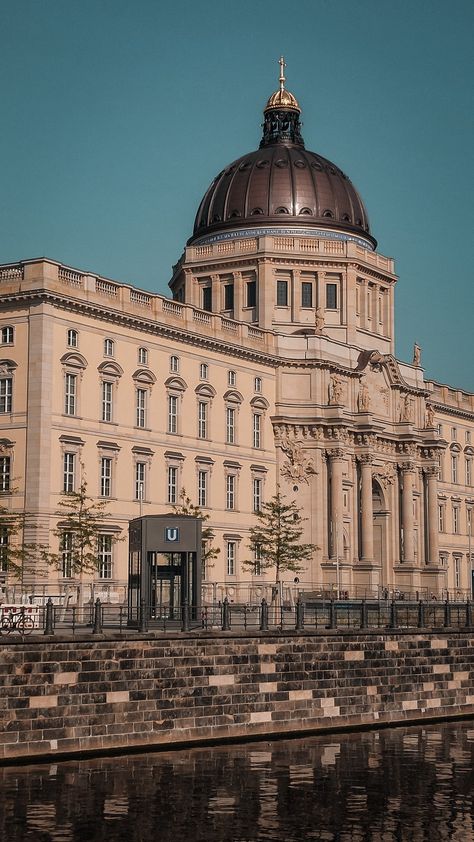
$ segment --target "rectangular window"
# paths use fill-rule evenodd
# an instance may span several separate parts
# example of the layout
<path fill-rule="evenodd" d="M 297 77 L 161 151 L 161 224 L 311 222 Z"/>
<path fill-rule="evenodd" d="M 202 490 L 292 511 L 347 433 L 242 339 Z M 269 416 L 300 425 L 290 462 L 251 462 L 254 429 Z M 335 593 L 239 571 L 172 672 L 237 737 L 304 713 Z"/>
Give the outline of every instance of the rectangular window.
<path fill-rule="evenodd" d="M 0 572 L 4 573 L 8 572 L 8 556 L 9 534 L 8 529 L 4 527 L 0 527 Z"/>
<path fill-rule="evenodd" d="M 457 441 L 457 429 L 456 427 L 452 427 L 451 430 L 451 437 L 453 441 Z"/>
<path fill-rule="evenodd" d="M 451 465 L 452 483 L 457 483 L 458 481 L 458 456 L 456 455 L 452 455 L 451 458 Z"/>
<path fill-rule="evenodd" d="M 445 532 L 445 505 L 441 503 L 438 507 L 439 528 L 439 532 Z"/>
<path fill-rule="evenodd" d="M 367 319 L 370 320 L 372 319 L 372 289 L 370 285 L 369 286 L 367 292 Z"/>
<path fill-rule="evenodd" d="M 254 551 L 254 576 L 260 576 L 262 572 L 261 561 L 261 547 L 257 546 Z"/>
<path fill-rule="evenodd" d="M 460 588 L 461 574 L 460 576 L 461 568 L 461 560 L 459 556 L 454 556 L 454 584 L 455 588 Z"/>
<path fill-rule="evenodd" d="M 170 371 L 173 373 L 179 373 L 180 364 L 179 357 L 174 355 L 173 354 L 170 358 Z"/>
<path fill-rule="evenodd" d="M 236 412 L 235 408 L 227 407 L 226 410 L 226 443 L 233 444 L 235 443 L 235 416 Z"/>
<path fill-rule="evenodd" d="M 261 448 L 261 420 L 262 416 L 258 413 L 253 413 L 253 448 Z"/>
<path fill-rule="evenodd" d="M 75 488 L 75 453 L 65 453 L 63 463 L 63 493 L 69 493 L 74 492 Z"/>
<path fill-rule="evenodd" d="M 253 510 L 255 513 L 261 511 L 263 482 L 261 478 L 253 478 Z"/>
<path fill-rule="evenodd" d="M 142 462 L 137 462 L 135 466 L 135 499 L 140 501 L 145 499 L 145 494 L 146 488 L 145 484 L 146 476 L 146 463 Z"/>
<path fill-rule="evenodd" d="M 255 377 L 254 380 L 254 390 L 257 394 L 262 392 L 262 379 L 259 377 Z"/>
<path fill-rule="evenodd" d="M 112 421 L 112 406 L 113 386 L 112 382 L 108 381 L 102 381 L 102 421 L 107 422 Z"/>
<path fill-rule="evenodd" d="M 301 289 L 301 306 L 307 308 L 313 307 L 313 287 L 312 283 L 308 282 L 302 282 Z"/>
<path fill-rule="evenodd" d="M 98 575 L 100 579 L 112 579 L 112 535 L 103 534 L 98 536 L 97 554 L 98 568 Z"/>
<path fill-rule="evenodd" d="M 226 475 L 226 510 L 235 510 L 235 496 L 236 480 L 236 476 L 232 474 Z"/>
<path fill-rule="evenodd" d="M 227 575 L 231 576 L 235 575 L 236 549 L 236 542 L 232 541 L 227 541 Z"/>
<path fill-rule="evenodd" d="M 65 408 L 64 410 L 66 415 L 76 415 L 77 375 L 66 373 L 65 378 Z"/>
<path fill-rule="evenodd" d="M 208 370 L 208 365 L 204 363 L 200 363 L 200 379 L 203 380 L 207 380 L 208 378 L 209 368 Z"/>
<path fill-rule="evenodd" d="M 147 391 L 143 389 L 138 388 L 136 391 L 136 426 L 140 428 L 145 428 L 146 424 L 146 413 Z"/>
<path fill-rule="evenodd" d="M 246 289 L 246 307 L 256 307 L 256 281 L 247 282 Z"/>
<path fill-rule="evenodd" d="M 466 431 L 465 434 L 465 439 L 466 443 L 470 443 L 471 441 L 471 433 L 470 431 Z"/>
<path fill-rule="evenodd" d="M 337 301 L 337 284 L 331 283 L 326 283 L 326 309 L 337 309 L 338 306 Z"/>
<path fill-rule="evenodd" d="M 452 510 L 453 522 L 453 533 L 455 534 L 459 534 L 460 528 L 460 511 L 459 506 L 455 505 Z"/>
<path fill-rule="evenodd" d="M 207 438 L 207 416 L 208 404 L 204 401 L 198 401 L 198 438 L 203 439 Z"/>
<path fill-rule="evenodd" d="M 177 433 L 178 429 L 178 397 L 174 395 L 168 395 L 168 433 Z"/>
<path fill-rule="evenodd" d="M 108 457 L 102 457 L 101 460 L 100 489 L 100 495 L 103 497 L 110 497 L 111 495 L 112 462 L 112 458 Z"/>
<path fill-rule="evenodd" d="M 471 486 L 472 484 L 472 458 L 466 458 L 465 467 L 466 486 Z"/>
<path fill-rule="evenodd" d="M 288 306 L 288 282 L 284 280 L 277 280 L 277 306 Z"/>
<path fill-rule="evenodd" d="M 360 316 L 360 287 L 358 284 L 356 287 L 356 314 Z"/>
<path fill-rule="evenodd" d="M 384 323 L 383 322 L 383 296 L 382 292 L 379 296 L 378 301 L 378 319 L 380 324 Z"/>
<path fill-rule="evenodd" d="M 225 284 L 224 287 L 224 310 L 233 310 L 234 306 L 234 284 Z"/>
<path fill-rule="evenodd" d="M 202 309 L 209 312 L 212 312 L 212 290 L 211 285 L 207 287 L 203 287 L 202 292 Z"/>
<path fill-rule="evenodd" d="M 203 507 L 207 507 L 208 503 L 207 499 L 208 483 L 208 472 L 203 470 L 198 470 L 198 506 Z"/>
<path fill-rule="evenodd" d="M 168 503 L 173 504 L 177 503 L 178 470 L 176 466 L 168 466 L 168 476 L 167 499 Z"/>
<path fill-rule="evenodd" d="M 10 377 L 0 378 L 0 413 L 10 413 L 12 410 L 12 378 Z"/>
<path fill-rule="evenodd" d="M 10 487 L 11 458 L 8 456 L 2 456 L 4 457 L 0 457 L 0 492 L 8 492 L 10 489 Z"/>
<path fill-rule="evenodd" d="M 71 578 L 73 574 L 73 559 L 74 537 L 74 533 L 70 531 L 62 532 L 60 543 L 61 561 L 62 578 Z"/>

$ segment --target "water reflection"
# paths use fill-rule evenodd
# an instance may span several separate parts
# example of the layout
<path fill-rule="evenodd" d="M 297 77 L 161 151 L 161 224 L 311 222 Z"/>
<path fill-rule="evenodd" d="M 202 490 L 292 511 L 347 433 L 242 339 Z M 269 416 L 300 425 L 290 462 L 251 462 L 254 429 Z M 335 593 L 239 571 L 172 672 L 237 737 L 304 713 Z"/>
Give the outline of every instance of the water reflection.
<path fill-rule="evenodd" d="M 304 840 L 401 842 L 434 842 L 438 840 L 474 841 L 473 800 L 473 722 L 451 724 L 297 740 L 80 761 L 1 769 L 0 838 L 14 842 L 119 842 L 176 842 L 185 838 L 193 842 L 300 842 Z"/>

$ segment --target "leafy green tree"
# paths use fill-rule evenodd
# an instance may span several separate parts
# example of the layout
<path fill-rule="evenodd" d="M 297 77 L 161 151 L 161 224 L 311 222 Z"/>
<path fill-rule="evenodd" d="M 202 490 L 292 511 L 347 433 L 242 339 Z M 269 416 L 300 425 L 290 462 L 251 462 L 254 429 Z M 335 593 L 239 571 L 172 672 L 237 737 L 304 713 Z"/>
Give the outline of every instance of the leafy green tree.
<path fill-rule="evenodd" d="M 58 524 L 53 533 L 59 540 L 59 553 L 49 553 L 47 561 L 58 569 L 62 569 L 64 558 L 63 553 L 67 553 L 68 575 L 72 576 L 82 573 L 93 573 L 97 572 L 99 564 L 97 551 L 99 538 L 104 532 L 104 522 L 110 517 L 110 513 L 106 510 L 109 503 L 105 500 L 98 500 L 87 494 L 87 481 L 84 475 L 78 490 L 64 493 L 58 505 L 59 507 L 55 514 L 58 518 Z M 110 537 L 113 544 L 124 539 L 113 533 Z"/>
<path fill-rule="evenodd" d="M 214 562 L 220 552 L 220 548 L 213 546 L 215 535 L 211 527 L 206 525 L 210 518 L 209 513 L 204 513 L 199 506 L 192 503 L 191 499 L 187 494 L 184 488 L 182 488 L 179 497 L 179 503 L 173 506 L 173 514 L 180 515 L 188 515 L 202 519 L 202 552 L 201 559 L 203 571 L 204 570 L 214 566 Z"/>
<path fill-rule="evenodd" d="M 0 504 L 0 570 L 19 582 L 23 582 L 26 574 L 34 573 L 38 575 L 41 571 L 39 564 L 49 550 L 48 546 L 37 542 L 25 540 L 27 529 L 33 517 L 30 513 L 23 511 L 16 511 Z"/>
<path fill-rule="evenodd" d="M 306 519 L 301 517 L 300 510 L 296 505 L 295 501 L 285 503 L 285 497 L 278 490 L 268 503 L 263 503 L 261 509 L 257 514 L 258 524 L 250 529 L 249 549 L 254 552 L 254 559 L 242 562 L 245 568 L 255 569 L 257 557 L 261 572 L 271 569 L 275 571 L 275 583 L 279 583 L 281 579 L 281 574 L 287 571 L 298 573 L 303 570 L 303 562 L 309 561 L 316 547 L 312 544 L 301 543 L 301 537 L 303 533 L 303 523 Z"/>

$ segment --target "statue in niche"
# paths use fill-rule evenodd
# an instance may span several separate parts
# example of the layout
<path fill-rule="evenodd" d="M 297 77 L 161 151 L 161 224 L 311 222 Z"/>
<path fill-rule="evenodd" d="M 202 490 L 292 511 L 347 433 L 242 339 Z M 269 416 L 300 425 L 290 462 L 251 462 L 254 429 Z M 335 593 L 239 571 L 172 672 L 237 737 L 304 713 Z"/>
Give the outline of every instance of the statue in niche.
<path fill-rule="evenodd" d="M 433 406 L 430 404 L 426 404 L 426 428 L 433 428 L 435 425 L 434 420 L 435 412 Z"/>
<path fill-rule="evenodd" d="M 408 393 L 402 399 L 400 414 L 400 421 L 411 422 L 413 421 L 413 403 L 412 399 Z"/>
<path fill-rule="evenodd" d="M 365 381 L 361 380 L 359 385 L 358 408 L 360 412 L 365 412 L 369 411 L 370 407 L 370 395 L 369 390 Z"/>
<path fill-rule="evenodd" d="M 329 396 L 329 405 L 341 405 L 343 402 L 343 397 L 344 385 L 342 379 L 338 375 L 334 374 L 330 377 Z"/>
<path fill-rule="evenodd" d="M 325 323 L 323 312 L 321 307 L 317 307 L 315 313 L 315 326 L 317 334 L 321 334 L 323 330 Z"/>
<path fill-rule="evenodd" d="M 294 440 L 290 440 L 287 436 L 281 438 L 280 443 L 283 452 L 287 455 L 288 459 L 281 467 L 281 475 L 293 483 L 304 483 L 309 484 L 308 476 L 316 473 L 313 459 L 305 456 L 301 442 Z"/>
<path fill-rule="evenodd" d="M 413 350 L 413 365 L 419 367 L 421 364 L 421 347 L 415 342 Z"/>

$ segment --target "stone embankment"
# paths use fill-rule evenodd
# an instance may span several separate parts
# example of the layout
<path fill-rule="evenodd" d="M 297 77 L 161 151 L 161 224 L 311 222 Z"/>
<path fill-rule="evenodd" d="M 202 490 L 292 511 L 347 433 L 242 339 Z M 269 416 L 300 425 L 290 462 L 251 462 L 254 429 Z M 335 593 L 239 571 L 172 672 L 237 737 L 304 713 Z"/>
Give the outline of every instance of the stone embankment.
<path fill-rule="evenodd" d="M 239 739 L 384 724 L 407 723 L 424 719 L 474 715 L 474 639 L 469 631 L 444 629 L 440 631 L 417 631 L 296 633 L 226 634 L 127 635 L 120 639 L 81 636 L 73 640 L 39 637 L 0 646 L 1 693 L 0 700 L 0 761 L 83 752 L 121 751 L 156 746 L 170 747 L 192 742 Z"/>

